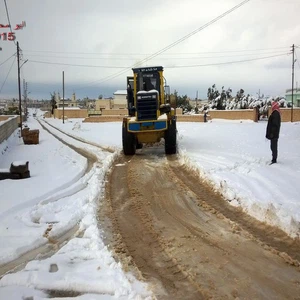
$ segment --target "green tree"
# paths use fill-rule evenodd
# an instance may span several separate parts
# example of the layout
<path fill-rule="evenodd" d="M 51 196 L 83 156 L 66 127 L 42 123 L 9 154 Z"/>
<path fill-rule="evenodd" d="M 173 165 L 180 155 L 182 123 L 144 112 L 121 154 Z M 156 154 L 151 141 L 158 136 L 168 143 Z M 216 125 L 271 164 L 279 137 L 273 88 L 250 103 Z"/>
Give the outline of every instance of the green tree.
<path fill-rule="evenodd" d="M 188 96 L 187 95 L 181 96 L 179 96 L 177 91 L 175 91 L 175 94 L 174 92 L 176 99 L 176 107 L 181 108 L 183 109 L 183 113 L 190 112 L 192 110 L 192 106 L 190 104 L 188 100 Z"/>

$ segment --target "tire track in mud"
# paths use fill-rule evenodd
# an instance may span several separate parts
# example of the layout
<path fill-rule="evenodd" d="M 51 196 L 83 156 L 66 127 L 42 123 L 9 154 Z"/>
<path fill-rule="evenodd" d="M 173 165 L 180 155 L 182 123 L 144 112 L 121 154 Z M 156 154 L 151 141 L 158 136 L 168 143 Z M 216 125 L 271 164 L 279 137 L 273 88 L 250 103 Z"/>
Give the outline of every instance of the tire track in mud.
<path fill-rule="evenodd" d="M 92 168 L 95 162 L 96 164 L 97 160 L 97 156 L 92 153 L 84 149 L 76 147 L 73 145 L 67 142 L 52 132 L 38 120 L 39 123 L 41 127 L 55 138 L 65 145 L 70 148 L 76 152 L 80 155 L 85 157 L 87 160 L 88 164 L 84 174 L 83 173 L 82 177 L 86 175 Z M 50 126 L 62 133 L 74 139 L 86 144 L 90 144 L 88 142 L 84 141 L 80 141 L 80 139 L 77 139 L 71 136 L 70 136 L 62 131 L 47 123 Z"/>
<path fill-rule="evenodd" d="M 269 247 L 273 248 L 273 251 L 280 253 L 286 253 L 290 257 L 291 264 L 294 259 L 297 266 L 297 261 L 300 262 L 300 240 L 296 238 L 292 238 L 285 233 L 285 232 L 278 228 L 259 221 L 253 217 L 245 213 L 241 209 L 231 205 L 219 194 L 214 191 L 211 186 L 204 182 L 199 185 L 199 175 L 194 171 L 183 165 L 176 163 L 176 159 L 169 157 L 169 164 L 174 174 L 183 182 L 187 185 L 189 189 L 196 193 L 200 191 L 207 194 L 204 204 L 199 197 L 198 200 L 203 205 L 208 205 L 213 209 L 222 214 L 227 218 L 236 223 L 243 229 L 251 234 L 267 248 Z"/>
<path fill-rule="evenodd" d="M 300 276 L 297 250 L 300 250 L 299 244 L 282 232 L 253 220 L 236 208 L 231 209 L 221 196 L 213 192 L 211 187 L 200 181 L 199 176 L 178 163 L 176 155 L 167 158 L 157 150 L 158 155 L 152 155 L 153 151 L 144 149 L 132 157 L 120 157 L 108 177 L 106 188 L 106 203 L 99 211 L 99 221 L 106 225 L 107 242 L 125 268 L 132 269 L 149 283 L 157 299 L 233 299 L 237 298 L 248 299 L 296 299 L 300 293 Z M 267 235 L 272 234 L 272 239 Z"/>
<path fill-rule="evenodd" d="M 108 243 L 113 243 L 113 249 L 126 267 L 132 263 L 136 266 L 135 271 L 141 270 L 142 274 L 139 279 L 145 278 L 147 279 L 152 278 L 152 284 L 156 286 L 155 289 L 159 289 L 159 294 L 176 299 L 179 290 L 184 290 L 180 295 L 180 299 L 204 299 L 202 294 L 196 287 L 190 287 L 191 283 L 188 283 L 187 274 L 183 274 L 179 266 L 165 251 L 164 241 L 154 228 L 151 216 L 145 212 L 143 205 L 147 206 L 149 203 L 143 203 L 142 199 L 143 195 L 139 193 L 138 189 L 130 187 L 129 181 L 133 179 L 129 176 L 125 168 L 121 168 L 116 172 L 112 172 L 110 179 L 114 182 L 119 182 L 118 178 L 122 177 L 121 191 L 117 191 L 114 187 L 106 189 L 106 194 L 109 200 L 111 207 L 109 210 L 116 237 L 109 240 Z M 116 216 L 115 213 L 118 210 L 122 211 L 120 215 Z M 133 201 L 127 202 L 128 197 Z M 121 165 L 125 162 L 121 160 Z M 117 238 L 117 242 L 112 240 Z M 132 235 L 127 233 L 135 233 Z M 185 293 L 187 289 L 189 293 Z M 165 290 L 167 286 L 167 293 Z M 103 219 L 103 215 L 100 219 Z"/>
<path fill-rule="evenodd" d="M 115 150 L 109 147 L 104 147 L 96 143 L 91 142 L 84 139 L 71 134 L 67 133 L 51 124 L 45 120 L 43 120 L 46 124 L 50 126 L 56 130 L 71 138 L 80 142 L 94 146 L 101 149 L 102 150 L 110 153 L 114 153 L 115 151 Z M 43 126 L 40 121 L 38 122 Z"/>
<path fill-rule="evenodd" d="M 0 279 L 6 274 L 10 272 L 16 272 L 20 270 L 30 261 L 38 257 L 41 259 L 45 259 L 49 257 L 55 253 L 67 242 L 72 238 L 81 236 L 83 232 L 78 232 L 80 226 L 76 225 L 64 232 L 59 235 L 50 237 L 49 234 L 51 232 L 53 224 L 49 224 L 43 236 L 48 239 L 48 243 L 42 245 L 23 254 L 19 257 L 11 261 L 4 264 L 0 265 Z M 91 170 L 93 166 L 98 160 L 96 156 L 92 153 L 84 149 L 76 147 L 73 145 L 65 141 L 52 132 L 46 127 L 38 120 L 38 122 L 42 128 L 62 143 L 76 152 L 87 159 L 87 166 L 82 178 Z M 71 136 L 67 134 L 68 136 L 83 143 L 98 147 L 105 151 L 111 152 L 111 149 L 107 150 L 98 146 Z M 55 129 L 58 130 L 57 128 L 49 124 L 51 126 Z M 64 132 L 60 130 L 61 133 L 65 134 Z"/>

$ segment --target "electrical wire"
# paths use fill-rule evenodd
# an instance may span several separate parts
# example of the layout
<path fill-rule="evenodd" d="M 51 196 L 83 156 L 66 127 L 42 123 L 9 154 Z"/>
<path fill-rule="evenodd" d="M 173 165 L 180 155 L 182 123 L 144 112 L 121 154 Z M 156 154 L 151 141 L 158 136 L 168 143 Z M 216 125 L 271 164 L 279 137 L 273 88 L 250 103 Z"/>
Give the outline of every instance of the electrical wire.
<path fill-rule="evenodd" d="M 189 38 L 199 32 L 206 28 L 215 23 L 232 12 L 249 2 L 251 0 L 245 0 L 240 3 L 217 17 L 188 34 L 176 41 L 156 52 L 144 59 L 133 65 L 129 68 L 111 75 L 101 79 L 98 83 L 98 84 L 103 83 L 109 80 L 111 80 L 124 74 L 132 68 L 142 64 L 165 52 L 170 49 Z M 76 90 L 82 89 L 85 87 L 81 87 L 83 88 L 79 88 Z"/>
<path fill-rule="evenodd" d="M 5 3 L 6 12 L 8 21 L 9 29 L 10 27 L 10 32 L 13 33 L 12 30 L 10 19 L 7 5 L 6 0 L 4 0 L 4 5 Z M 14 42 L 16 45 L 15 39 Z"/>
<path fill-rule="evenodd" d="M 15 59 L 13 61 L 13 63 L 12 63 L 7 75 L 0 89 L 0 94 L 3 88 L 10 73 L 15 62 L 16 58 L 15 56 Z"/>
<path fill-rule="evenodd" d="M 146 58 L 134 65 L 133 67 L 142 63 L 144 63 L 161 54 L 177 45 L 196 34 L 206 28 L 215 23 L 229 14 L 245 4 L 251 0 L 245 0 L 240 3 L 222 14 L 205 24 L 188 34 L 176 41 L 167 46 Z"/>
<path fill-rule="evenodd" d="M 167 66 L 163 67 L 166 69 L 171 68 L 181 68 L 198 67 L 207 66 L 222 65 L 238 63 L 252 61 L 264 59 L 281 56 L 291 54 L 284 52 L 286 53 L 282 53 L 274 55 L 269 56 L 259 57 L 251 59 L 252 58 L 248 59 L 236 61 L 222 62 L 218 63 L 200 64 L 191 65 L 173 66 Z M 78 67 L 83 67 L 100 68 L 104 68 L 117 69 L 115 68 L 122 69 L 127 69 L 131 67 L 125 66 L 112 66 L 92 65 L 71 64 L 64 63 L 52 62 L 39 61 L 29 60 L 29 62 L 46 64 L 55 65 L 73 66 Z"/>
<path fill-rule="evenodd" d="M 261 54 L 268 54 L 283 53 L 282 49 L 281 51 L 276 51 L 260 53 L 251 53 L 239 54 L 229 55 L 213 56 L 183 57 L 160 57 L 160 60 L 170 60 L 174 59 L 178 60 L 201 59 L 205 59 L 226 58 L 230 57 L 247 56 L 251 56 Z M 27 57 L 33 56 L 34 57 L 56 58 L 59 59 L 75 59 L 96 60 L 106 60 L 113 59 L 114 61 L 123 60 L 136 60 L 136 58 L 129 58 L 121 57 L 117 58 L 109 57 L 81 57 L 75 56 L 77 57 L 71 56 L 55 56 L 41 55 L 37 55 L 27 54 Z"/>
<path fill-rule="evenodd" d="M 29 62 L 36 63 L 46 64 L 55 65 L 73 66 L 85 67 L 98 68 L 118 69 L 128 69 L 128 67 L 114 66 L 91 65 L 87 65 L 73 64 L 62 63 L 52 62 L 38 61 L 32 60 L 28 60 Z"/>
<path fill-rule="evenodd" d="M 68 52 L 58 51 L 30 50 L 23 50 L 23 52 L 36 52 L 41 53 L 62 54 L 74 54 L 95 55 L 99 55 L 120 56 L 147 56 L 152 54 L 146 53 L 117 53 L 101 52 L 103 53 L 97 52 Z M 180 52 L 173 53 L 167 53 L 164 55 L 187 55 L 191 54 L 193 55 L 198 54 L 202 54 L 223 53 L 234 53 L 243 52 L 264 51 L 286 49 L 286 50 L 290 47 L 276 47 L 272 48 L 268 48 L 252 49 L 232 50 L 214 51 L 191 52 L 178 53 Z"/>
<path fill-rule="evenodd" d="M 15 53 L 12 55 L 7 59 L 1 63 L 0 62 L 0 66 L 4 64 L 14 56 L 17 54 Z"/>
<path fill-rule="evenodd" d="M 261 60 L 275 57 L 284 56 L 288 56 L 292 54 L 288 52 L 285 53 L 271 56 L 267 56 L 250 59 L 235 61 L 231 61 L 218 63 L 204 64 L 198 65 L 200 64 L 195 65 L 177 66 L 166 66 L 163 68 L 168 69 L 183 68 L 202 67 L 211 66 L 226 65 L 240 63 L 252 61 Z M 75 90 L 80 90 L 93 85 L 97 83 L 99 83 L 99 81 L 95 81 L 83 87 L 78 88 Z M 112 76 L 114 75 L 109 75 L 111 76 L 106 77 L 106 80 L 103 80 L 101 83 L 105 82 L 111 79 L 113 79 Z"/>
<path fill-rule="evenodd" d="M 291 53 L 283 53 L 285 54 L 281 54 L 270 56 L 256 58 L 244 60 L 234 61 L 220 63 L 204 64 L 198 65 L 200 64 L 194 65 L 177 66 L 165 67 L 166 69 L 177 68 L 184 68 L 199 67 L 210 66 L 225 65 L 239 63 L 247 62 L 252 61 L 254 61 L 266 59 L 276 57 L 287 55 L 291 55 Z"/>

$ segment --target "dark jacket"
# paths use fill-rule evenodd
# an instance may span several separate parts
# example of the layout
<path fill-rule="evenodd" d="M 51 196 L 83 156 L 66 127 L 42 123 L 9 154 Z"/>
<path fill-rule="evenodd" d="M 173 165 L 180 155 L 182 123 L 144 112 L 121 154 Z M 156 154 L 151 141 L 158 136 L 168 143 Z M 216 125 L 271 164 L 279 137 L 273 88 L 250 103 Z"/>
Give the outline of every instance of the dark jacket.
<path fill-rule="evenodd" d="M 280 113 L 276 110 L 274 110 L 270 116 L 268 120 L 268 122 L 266 132 L 266 138 L 270 140 L 274 139 L 278 139 L 279 137 L 280 128 L 281 124 L 281 118 Z"/>

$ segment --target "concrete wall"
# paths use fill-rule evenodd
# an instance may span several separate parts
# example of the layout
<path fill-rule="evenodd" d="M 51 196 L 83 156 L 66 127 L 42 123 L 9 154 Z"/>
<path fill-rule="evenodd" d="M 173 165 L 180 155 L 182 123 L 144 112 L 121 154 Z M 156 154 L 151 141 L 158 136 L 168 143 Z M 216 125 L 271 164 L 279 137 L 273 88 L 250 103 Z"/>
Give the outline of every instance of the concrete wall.
<path fill-rule="evenodd" d="M 281 114 L 281 121 L 284 122 L 291 122 L 291 118 L 292 112 L 291 108 L 280 108 Z M 295 108 L 294 106 L 293 111 L 293 122 L 299 122 L 300 120 L 300 108 Z M 270 115 L 272 111 L 270 106 L 269 111 L 269 115 Z"/>
<path fill-rule="evenodd" d="M 5 121 L 11 117 L 11 116 L 4 115 L 0 115 L 0 121 Z"/>
<path fill-rule="evenodd" d="M 219 111 L 213 110 L 208 113 L 207 120 L 219 119 L 236 120 L 248 120 L 257 121 L 257 111 L 254 109 L 250 109 L 246 110 L 225 110 Z M 120 121 L 122 120 L 122 116 L 127 114 L 127 110 L 111 110 L 105 112 L 108 114 L 97 117 L 86 118 L 84 122 L 99 122 Z M 178 122 L 204 122 L 204 114 L 192 115 L 184 115 L 180 114 L 180 110 L 176 110 L 177 114 L 177 118 Z M 291 122 L 291 108 L 281 108 L 281 116 L 282 122 Z M 293 122 L 300 122 L 300 108 L 293 108 Z M 272 112 L 270 107 L 269 114 Z M 121 114 L 122 111 L 125 114 Z"/>
<path fill-rule="evenodd" d="M 113 103 L 113 109 L 126 109 L 127 111 L 127 103 L 125 104 L 126 103 L 122 104 L 119 104 Z"/>
<path fill-rule="evenodd" d="M 208 114 L 210 115 L 211 119 L 219 119 L 238 120 L 255 120 L 256 113 L 255 109 L 246 109 L 242 110 L 210 110 Z"/>
<path fill-rule="evenodd" d="M 128 110 L 126 109 L 111 109 L 109 110 L 102 110 L 102 116 L 113 115 L 119 115 L 123 116 L 128 114 Z"/>
<path fill-rule="evenodd" d="M 64 109 L 64 113 L 65 117 L 70 118 L 84 118 L 88 117 L 88 110 L 86 109 Z M 63 115 L 63 110 L 61 109 L 55 109 L 54 112 L 54 117 L 60 119 L 62 119 Z"/>
<path fill-rule="evenodd" d="M 83 122 L 115 122 L 121 122 L 123 120 L 123 116 L 119 115 L 108 115 L 106 116 L 91 116 L 83 120 Z"/>
<path fill-rule="evenodd" d="M 95 109 L 96 111 L 100 111 L 102 109 L 111 109 L 112 107 L 112 101 L 109 99 L 99 99 L 95 101 Z"/>
<path fill-rule="evenodd" d="M 114 94 L 114 99 L 113 101 L 114 105 L 118 105 L 120 106 L 127 107 L 127 98 L 126 100 L 127 93 L 125 94 Z"/>
<path fill-rule="evenodd" d="M 183 109 L 181 108 L 176 108 L 176 113 L 175 111 L 176 115 L 182 115 L 183 113 Z"/>
<path fill-rule="evenodd" d="M 2 123 L 0 123 L 0 143 L 1 143 L 5 140 L 7 140 L 10 136 L 18 127 L 18 117 L 16 116 L 10 117 L 12 116 L 0 116 L 0 121 L 6 121 Z"/>
<path fill-rule="evenodd" d="M 44 113 L 44 117 L 47 118 L 51 118 L 51 113 L 52 112 L 48 111 Z"/>
<path fill-rule="evenodd" d="M 180 122 L 204 122 L 204 115 L 202 114 L 198 114 L 196 115 L 177 115 L 176 118 L 177 116 L 177 121 Z M 210 120 L 211 119 L 209 115 L 207 116 L 207 120 Z"/>

